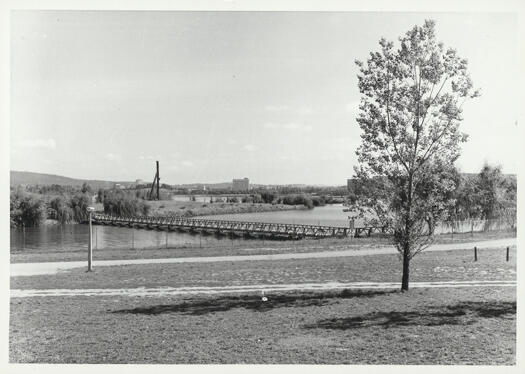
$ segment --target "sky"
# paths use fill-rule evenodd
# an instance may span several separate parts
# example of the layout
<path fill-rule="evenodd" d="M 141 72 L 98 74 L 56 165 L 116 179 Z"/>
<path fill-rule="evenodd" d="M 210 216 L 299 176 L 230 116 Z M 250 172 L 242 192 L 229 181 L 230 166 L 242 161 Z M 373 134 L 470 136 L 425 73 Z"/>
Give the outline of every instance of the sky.
<path fill-rule="evenodd" d="M 505 173 L 517 173 L 516 152 L 519 148 L 518 27 L 516 14 L 505 13 L 284 12 L 84 11 L 34 11 L 14 11 L 11 16 L 10 170 L 40 172 L 87 179 L 121 180 L 153 179 L 156 159 L 160 161 L 161 182 L 170 184 L 223 182 L 245 177 L 258 184 L 309 184 L 344 185 L 358 163 L 355 151 L 360 143 L 360 130 L 355 120 L 359 98 L 355 60 L 365 60 L 370 52 L 378 49 L 380 37 L 395 41 L 410 28 L 429 19 L 436 20 L 437 38 L 469 60 L 469 70 L 475 86 L 481 89 L 482 96 L 465 104 L 461 129 L 470 136 L 456 165 L 464 172 L 478 172 L 485 162 L 501 165 Z"/>

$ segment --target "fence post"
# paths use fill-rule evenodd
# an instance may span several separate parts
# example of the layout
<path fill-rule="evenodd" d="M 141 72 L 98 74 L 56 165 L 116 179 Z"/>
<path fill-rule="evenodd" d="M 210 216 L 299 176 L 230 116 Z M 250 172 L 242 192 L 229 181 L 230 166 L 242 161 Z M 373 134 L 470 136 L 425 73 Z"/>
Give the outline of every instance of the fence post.
<path fill-rule="evenodd" d="M 508 263 L 509 259 L 509 248 L 507 245 L 506 252 L 506 260 Z"/>
<path fill-rule="evenodd" d="M 477 247 L 474 247 L 474 261 L 477 261 Z"/>

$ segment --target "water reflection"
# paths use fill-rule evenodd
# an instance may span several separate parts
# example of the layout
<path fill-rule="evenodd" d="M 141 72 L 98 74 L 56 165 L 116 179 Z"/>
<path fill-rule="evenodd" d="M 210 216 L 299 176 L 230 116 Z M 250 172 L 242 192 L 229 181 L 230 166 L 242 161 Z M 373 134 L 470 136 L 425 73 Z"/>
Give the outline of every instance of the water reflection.
<path fill-rule="evenodd" d="M 216 244 L 229 240 L 228 237 L 221 236 L 193 234 L 177 231 L 169 232 L 150 230 L 94 225 L 93 244 L 94 249 L 125 249 L 193 247 Z M 89 229 L 88 225 L 68 224 L 70 225 L 47 225 L 35 228 L 11 229 L 11 252 L 58 252 L 85 251 L 87 247 Z M 212 219 L 222 219 L 266 222 L 327 225 L 347 227 L 348 223 L 347 214 L 343 212 L 341 204 L 316 208 L 312 210 L 296 210 L 272 212 L 208 216 Z M 242 238 L 238 238 L 234 240 L 249 240 Z"/>

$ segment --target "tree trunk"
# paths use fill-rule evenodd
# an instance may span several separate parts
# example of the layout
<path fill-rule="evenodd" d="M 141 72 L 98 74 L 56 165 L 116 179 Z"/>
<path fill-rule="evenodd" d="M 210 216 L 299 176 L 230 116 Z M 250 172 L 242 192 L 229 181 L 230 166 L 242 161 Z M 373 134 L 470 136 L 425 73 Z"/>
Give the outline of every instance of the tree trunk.
<path fill-rule="evenodd" d="M 403 264 L 402 283 L 401 290 L 404 291 L 408 291 L 409 289 L 409 263 L 410 261 L 408 248 L 404 248 L 403 255 Z"/>
<path fill-rule="evenodd" d="M 402 284 L 401 291 L 408 291 L 409 287 L 409 271 L 410 251 L 412 247 L 412 242 L 411 240 L 413 227 L 412 216 L 412 206 L 413 184 L 413 174 L 409 172 L 408 185 L 408 195 L 405 215 L 405 223 L 403 243 L 403 265 Z"/>

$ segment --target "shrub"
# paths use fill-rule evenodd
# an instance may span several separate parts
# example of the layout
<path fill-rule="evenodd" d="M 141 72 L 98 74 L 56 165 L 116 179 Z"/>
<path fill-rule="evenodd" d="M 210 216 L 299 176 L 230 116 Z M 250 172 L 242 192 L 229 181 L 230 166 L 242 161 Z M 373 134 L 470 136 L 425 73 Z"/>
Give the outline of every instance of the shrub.
<path fill-rule="evenodd" d="M 71 197 L 69 204 L 72 212 L 72 219 L 77 222 L 81 222 L 88 219 L 88 214 L 87 209 L 91 203 L 91 199 L 88 194 L 82 193 L 77 193 Z"/>
<path fill-rule="evenodd" d="M 68 201 L 62 196 L 58 196 L 50 201 L 48 204 L 48 218 L 57 220 L 61 223 L 68 223 L 74 220 L 74 216 L 73 211 Z"/>
<path fill-rule="evenodd" d="M 30 195 L 28 195 L 19 190 L 11 193 L 10 198 L 10 225 L 13 227 L 19 227 L 23 226 L 28 227 L 40 225 L 45 219 L 46 216 L 45 211 L 45 204 L 43 200 Z"/>
<path fill-rule="evenodd" d="M 125 217 L 141 215 L 148 215 L 150 208 L 149 204 L 143 200 L 140 200 L 135 197 L 132 197 L 119 190 L 110 190 L 112 191 L 107 191 L 104 197 L 104 213 Z"/>

